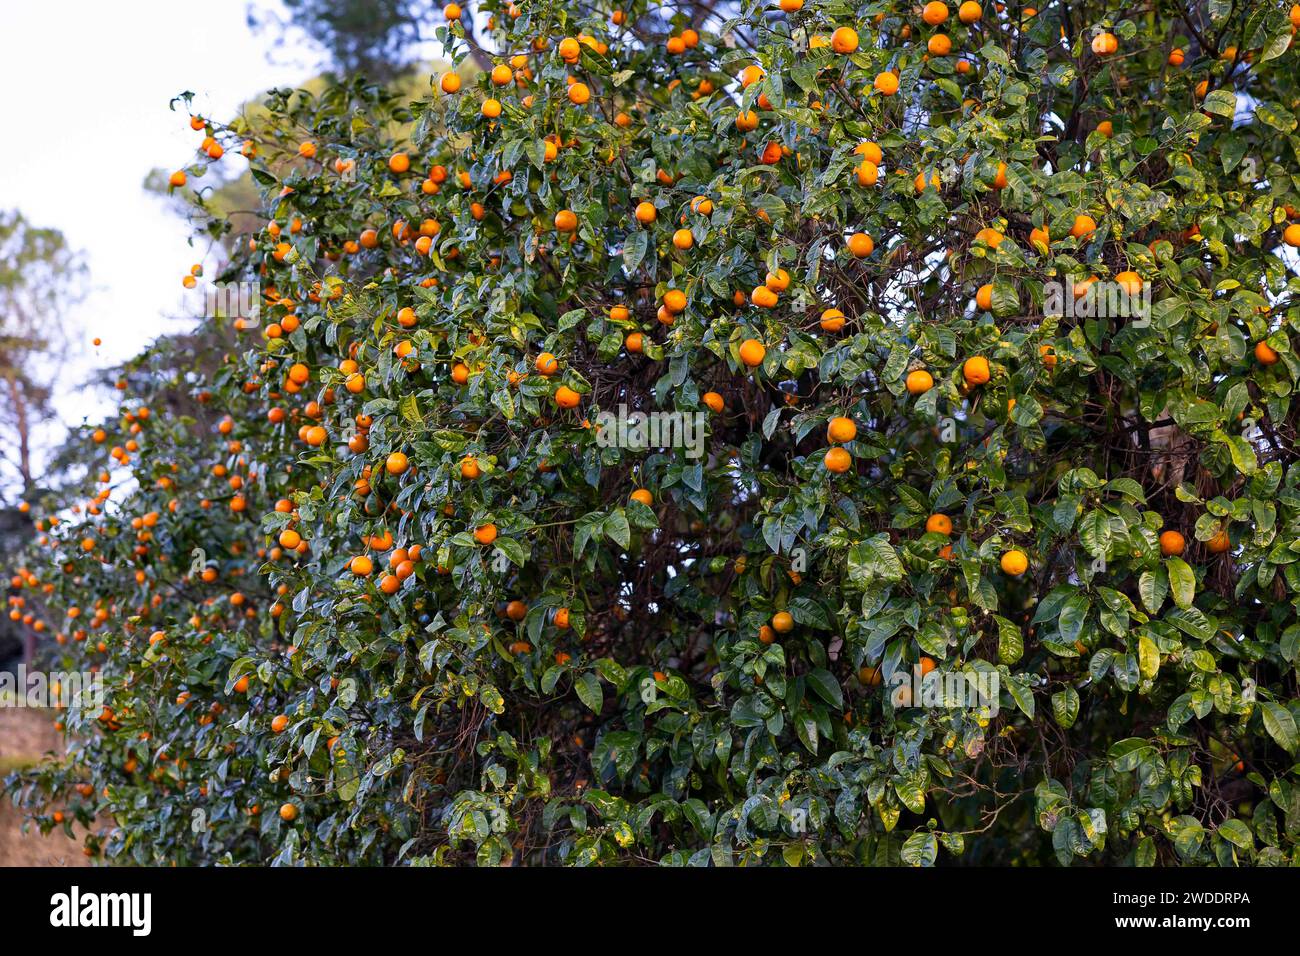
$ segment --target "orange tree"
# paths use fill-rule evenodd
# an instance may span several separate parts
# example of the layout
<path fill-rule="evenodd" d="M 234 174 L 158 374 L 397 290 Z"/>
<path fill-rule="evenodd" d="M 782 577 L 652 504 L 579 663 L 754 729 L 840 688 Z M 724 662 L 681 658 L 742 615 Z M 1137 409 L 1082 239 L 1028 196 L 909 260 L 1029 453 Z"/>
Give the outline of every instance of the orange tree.
<path fill-rule="evenodd" d="M 109 820 L 87 843 L 117 861 L 598 863 L 1031 862 L 1294 863 L 1300 824 L 1295 663 L 1300 655 L 1300 476 L 1295 467 L 1297 168 L 1297 8 L 1268 2 L 1001 5 L 783 0 L 779 9 L 747 5 L 726 23 L 542 2 L 476 6 L 477 37 L 453 4 L 438 32 L 450 55 L 490 66 L 438 73 L 416 101 L 355 78 L 314 92 L 273 90 L 256 119 L 193 125 L 211 138 L 178 190 L 226 149 L 243 149 L 264 200 L 264 228 L 235 235 L 226 280 L 260 280 L 266 308 L 211 375 L 165 347 L 146 353 L 124 383 L 123 416 L 88 438 L 108 486 L 87 507 L 42 518 L 43 539 L 16 584 L 42 603 L 66 665 L 100 669 L 108 704 L 63 714 L 73 759 L 14 781 L 41 826 Z M 610 411 L 706 414 L 704 443 L 629 441 Z"/>

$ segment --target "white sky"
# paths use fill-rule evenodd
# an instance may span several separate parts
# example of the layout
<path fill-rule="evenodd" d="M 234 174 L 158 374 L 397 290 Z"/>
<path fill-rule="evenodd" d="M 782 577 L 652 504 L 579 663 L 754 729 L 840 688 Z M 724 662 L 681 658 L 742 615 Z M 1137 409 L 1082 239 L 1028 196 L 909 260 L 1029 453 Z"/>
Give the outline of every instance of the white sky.
<path fill-rule="evenodd" d="M 191 89 L 199 114 L 228 118 L 241 103 L 276 85 L 293 85 L 312 75 L 319 63 L 319 52 L 301 47 L 273 50 L 275 31 L 254 35 L 246 24 L 246 0 L 217 0 L 197 6 L 159 0 L 26 2 L 0 1 L 0 209 L 19 208 L 33 225 L 60 229 L 88 265 L 91 294 L 73 314 L 75 336 L 84 342 L 84 352 L 70 358 L 69 380 L 83 382 L 95 365 L 110 365 L 131 357 L 158 334 L 178 328 L 165 314 L 177 312 L 183 276 L 197 259 L 184 222 L 141 185 L 152 168 L 178 169 L 192 160 L 201 135 L 189 129 L 187 113 L 168 109 L 171 97 Z M 58 411 L 66 425 L 101 416 L 109 407 L 75 390 L 58 397 Z M 220 162 L 238 171 L 245 161 L 231 149 Z M 98 350 L 90 344 L 96 335 L 104 341 Z"/>

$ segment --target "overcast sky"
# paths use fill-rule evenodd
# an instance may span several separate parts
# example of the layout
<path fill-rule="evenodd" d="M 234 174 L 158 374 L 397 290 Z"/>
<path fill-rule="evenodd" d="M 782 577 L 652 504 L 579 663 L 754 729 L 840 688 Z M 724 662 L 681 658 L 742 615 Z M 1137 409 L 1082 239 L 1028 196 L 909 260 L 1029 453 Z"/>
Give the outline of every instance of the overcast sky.
<path fill-rule="evenodd" d="M 249 32 L 245 0 L 220 0 L 196 6 L 159 0 L 26 2 L 0 0 L 0 181 L 0 209 L 19 208 L 32 224 L 60 229 L 89 266 L 92 293 L 72 316 L 85 351 L 71 359 L 73 381 L 85 380 L 93 367 L 129 359 L 158 334 L 178 326 L 164 315 L 177 311 L 183 276 L 197 259 L 184 222 L 141 186 L 151 168 L 177 169 L 191 161 L 200 135 L 189 128 L 187 113 L 169 110 L 168 101 L 181 91 L 194 90 L 200 114 L 229 117 L 240 104 L 275 85 L 292 85 L 311 75 L 320 62 L 318 52 L 301 46 L 271 50 L 276 36 Z M 102 415 L 107 407 L 71 391 L 58 397 L 59 412 L 66 425 Z M 245 161 L 231 149 L 221 161 L 242 170 Z M 90 344 L 96 336 L 104 341 L 98 350 Z"/>

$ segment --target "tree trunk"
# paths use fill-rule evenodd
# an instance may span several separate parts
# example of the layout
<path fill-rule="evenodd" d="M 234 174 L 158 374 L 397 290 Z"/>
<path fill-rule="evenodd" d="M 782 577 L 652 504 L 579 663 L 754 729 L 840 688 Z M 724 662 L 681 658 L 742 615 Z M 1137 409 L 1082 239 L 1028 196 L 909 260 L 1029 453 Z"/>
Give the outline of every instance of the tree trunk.
<path fill-rule="evenodd" d="M 27 412 L 27 406 L 23 392 L 12 369 L 8 376 L 9 390 L 16 416 L 16 425 L 19 442 L 19 468 L 23 483 L 24 496 L 30 492 L 34 484 L 32 475 L 30 439 L 30 423 Z"/>

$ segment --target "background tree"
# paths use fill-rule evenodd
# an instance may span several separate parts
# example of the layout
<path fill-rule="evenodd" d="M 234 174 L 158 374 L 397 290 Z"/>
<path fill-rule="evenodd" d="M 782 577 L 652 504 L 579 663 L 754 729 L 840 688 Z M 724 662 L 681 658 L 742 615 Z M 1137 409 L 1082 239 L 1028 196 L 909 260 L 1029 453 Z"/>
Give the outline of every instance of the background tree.
<path fill-rule="evenodd" d="M 362 73 L 379 82 L 391 81 L 412 65 L 412 50 L 429 37 L 427 33 L 432 13 L 439 8 L 429 0 L 284 0 L 287 22 L 262 8 L 249 5 L 247 22 L 258 31 L 279 31 L 282 40 L 290 31 L 296 31 L 325 50 L 332 70 L 341 75 Z"/>
<path fill-rule="evenodd" d="M 51 410 L 50 400 L 54 383 L 59 377 L 72 345 L 67 316 L 84 295 L 85 268 L 59 231 L 34 227 L 18 211 L 0 212 L 0 388 L 4 393 L 0 408 L 0 427 L 6 436 L 0 451 L 0 471 L 8 470 L 10 482 L 16 478 L 24 495 L 34 489 L 33 434 Z"/>

